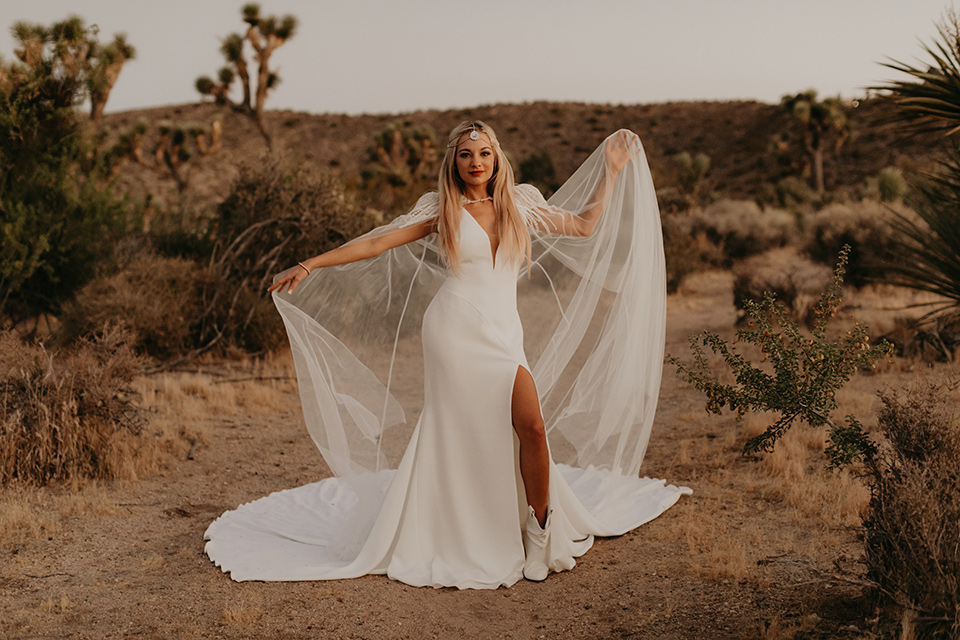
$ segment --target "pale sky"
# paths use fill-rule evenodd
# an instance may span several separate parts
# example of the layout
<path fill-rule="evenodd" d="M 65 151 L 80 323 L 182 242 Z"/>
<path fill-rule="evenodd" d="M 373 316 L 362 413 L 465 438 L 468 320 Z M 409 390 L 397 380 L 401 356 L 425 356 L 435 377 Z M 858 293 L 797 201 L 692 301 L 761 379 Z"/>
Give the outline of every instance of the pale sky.
<path fill-rule="evenodd" d="M 262 0 L 264 14 L 294 14 L 301 21 L 297 33 L 271 59 L 283 81 L 267 101 L 267 108 L 320 113 L 392 113 L 540 100 L 603 103 L 653 103 L 673 101 L 751 99 L 776 103 L 783 94 L 814 88 L 822 95 L 863 96 L 864 88 L 897 76 L 877 63 L 891 58 L 912 63 L 924 59 L 920 41 L 931 43 L 938 20 L 951 0 L 487 0 L 471 2 L 456 0 Z M 0 57 L 10 60 L 14 45 L 8 29 L 17 19 L 49 24 L 74 12 L 99 28 L 102 42 L 124 31 L 139 54 L 125 67 L 106 108 L 113 111 L 198 101 L 193 81 L 200 75 L 214 76 L 223 62 L 218 50 L 221 38 L 246 26 L 240 19 L 241 0 L 0 0 Z"/>

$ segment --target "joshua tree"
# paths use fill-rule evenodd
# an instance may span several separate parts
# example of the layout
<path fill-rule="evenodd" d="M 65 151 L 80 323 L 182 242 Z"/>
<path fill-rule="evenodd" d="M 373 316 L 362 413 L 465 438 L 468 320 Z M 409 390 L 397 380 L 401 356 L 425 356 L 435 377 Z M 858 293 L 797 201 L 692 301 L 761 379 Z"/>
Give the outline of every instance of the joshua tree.
<path fill-rule="evenodd" d="M 97 45 L 94 49 L 96 57 L 87 74 L 86 82 L 91 104 L 91 119 L 94 124 L 98 123 L 101 117 L 109 95 L 119 76 L 121 70 L 126 61 L 133 59 L 135 52 L 134 48 L 127 42 L 125 34 L 117 34 L 112 42 L 106 45 Z"/>
<path fill-rule="evenodd" d="M 369 166 L 363 171 L 366 187 L 376 193 L 381 206 L 391 207 L 396 200 L 408 198 L 431 184 L 436 178 L 436 171 L 440 156 L 436 136 L 432 128 L 428 126 L 411 129 L 407 123 L 396 122 L 388 125 L 375 136 L 373 146 L 368 149 Z"/>
<path fill-rule="evenodd" d="M 698 202 L 704 178 L 709 170 L 711 159 L 706 153 L 698 153 L 694 156 L 685 151 L 674 156 L 674 164 L 677 171 L 680 192 L 690 197 L 694 204 Z"/>
<path fill-rule="evenodd" d="M 119 142 L 113 151 L 114 155 L 113 172 L 116 173 L 124 160 L 130 160 L 160 173 L 167 173 L 175 182 L 179 193 L 183 193 L 189 184 L 190 174 L 198 162 L 221 148 L 222 122 L 217 116 L 208 127 L 195 123 L 177 125 L 166 119 L 157 124 L 158 136 L 151 153 L 153 161 L 148 161 L 144 152 L 145 137 L 148 130 L 147 120 L 140 120 L 130 129 L 121 133 Z"/>
<path fill-rule="evenodd" d="M 11 31 L 19 46 L 14 52 L 19 61 L 29 69 L 7 70 L 8 73 L 20 74 L 31 73 L 35 76 L 46 78 L 47 88 L 61 92 L 64 98 L 75 101 L 89 97 L 91 105 L 91 120 L 95 125 L 99 122 L 110 93 L 116 82 L 124 64 L 135 57 L 135 49 L 128 43 L 124 34 L 116 34 L 113 41 L 102 45 L 97 38 L 98 31 L 95 26 L 87 27 L 81 17 L 71 16 L 65 20 L 55 23 L 50 28 L 21 21 L 14 24 Z"/>
<path fill-rule="evenodd" d="M 784 96 L 781 101 L 782 106 L 789 112 L 800 125 L 805 149 L 809 155 L 810 160 L 812 185 L 818 194 L 823 194 L 825 190 L 823 170 L 823 158 L 825 150 L 832 146 L 834 152 L 838 151 L 849 137 L 850 126 L 845 107 L 838 97 L 818 100 L 816 91 L 809 90 L 802 93 Z"/>
<path fill-rule="evenodd" d="M 248 26 L 245 34 L 232 33 L 223 40 L 220 50 L 228 64 L 219 70 L 216 82 L 208 76 L 198 77 L 194 85 L 201 94 L 212 96 L 218 104 L 228 104 L 236 111 L 247 115 L 255 121 L 268 146 L 273 146 L 263 123 L 263 112 L 268 92 L 279 84 L 279 76 L 269 68 L 269 60 L 275 50 L 294 35 L 298 21 L 293 15 L 285 15 L 281 20 L 274 16 L 261 16 L 259 3 L 248 3 L 242 9 L 242 19 Z M 245 42 L 249 42 L 254 52 L 253 60 L 259 64 L 257 79 L 255 104 L 251 105 L 252 93 L 250 70 L 244 52 Z M 241 81 L 243 93 L 242 101 L 236 103 L 228 96 L 234 80 L 238 75 Z"/>

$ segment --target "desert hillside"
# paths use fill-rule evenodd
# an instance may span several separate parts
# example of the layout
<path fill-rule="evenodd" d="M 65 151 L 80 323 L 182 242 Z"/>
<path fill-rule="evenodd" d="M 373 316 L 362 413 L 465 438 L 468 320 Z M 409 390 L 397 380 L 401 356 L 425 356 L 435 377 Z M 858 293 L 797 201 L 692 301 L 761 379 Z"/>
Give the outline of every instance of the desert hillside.
<path fill-rule="evenodd" d="M 376 134 L 392 123 L 433 128 L 442 145 L 446 132 L 463 119 L 474 118 L 489 122 L 498 132 L 504 147 L 518 163 L 535 154 L 547 153 L 560 181 L 569 176 L 608 133 L 626 127 L 640 134 L 659 189 L 676 184 L 673 156 L 682 152 L 707 154 L 711 161 L 703 189 L 718 196 L 752 200 L 765 183 L 774 183 L 788 175 L 802 175 L 805 154 L 796 124 L 780 105 L 745 102 L 695 102 L 637 105 L 611 105 L 546 102 L 486 105 L 471 109 L 373 115 L 311 114 L 288 111 L 268 111 L 265 122 L 275 141 L 275 150 L 303 168 L 333 171 L 349 181 L 364 168 Z M 865 180 L 892 165 L 908 172 L 925 168 L 942 144 L 934 134 L 905 137 L 899 126 L 886 121 L 893 106 L 880 98 L 861 101 L 849 110 L 851 136 L 840 149 L 825 156 L 826 188 L 839 193 L 855 193 Z M 219 116 L 223 121 L 223 149 L 199 162 L 193 171 L 188 196 L 205 204 L 214 204 L 227 193 L 238 163 L 257 161 L 267 150 L 252 121 L 224 107 L 203 103 L 110 114 L 104 125 L 119 132 L 142 120 L 150 124 L 148 132 L 164 119 L 176 125 L 191 123 L 207 124 Z M 129 164 L 120 174 L 121 185 L 137 200 L 149 193 L 169 200 L 173 181 L 139 166 Z"/>

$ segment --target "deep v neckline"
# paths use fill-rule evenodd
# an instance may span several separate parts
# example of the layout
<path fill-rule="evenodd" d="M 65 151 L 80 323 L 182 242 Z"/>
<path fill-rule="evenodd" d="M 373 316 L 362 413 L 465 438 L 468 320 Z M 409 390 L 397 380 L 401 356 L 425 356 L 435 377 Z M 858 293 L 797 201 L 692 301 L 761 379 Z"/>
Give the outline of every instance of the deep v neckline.
<path fill-rule="evenodd" d="M 467 215 L 473 221 L 483 234 L 487 237 L 490 248 L 491 259 L 493 268 L 496 269 L 496 259 L 500 244 L 498 239 L 494 249 L 494 239 L 471 213 L 464 206 L 463 210 Z"/>

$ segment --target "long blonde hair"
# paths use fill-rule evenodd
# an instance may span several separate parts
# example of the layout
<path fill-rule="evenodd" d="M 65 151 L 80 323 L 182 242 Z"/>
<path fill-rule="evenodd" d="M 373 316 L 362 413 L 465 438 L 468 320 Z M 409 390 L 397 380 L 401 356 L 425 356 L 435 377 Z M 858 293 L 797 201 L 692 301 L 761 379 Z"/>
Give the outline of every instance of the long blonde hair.
<path fill-rule="evenodd" d="M 487 195 L 492 196 L 496 219 L 497 231 L 508 262 L 519 261 L 526 257 L 529 263 L 531 256 L 531 245 L 528 229 L 515 201 L 514 194 L 515 181 L 512 167 L 502 151 L 495 133 L 492 128 L 480 121 L 463 121 L 451 131 L 439 174 L 438 183 L 440 207 L 438 222 L 438 232 L 442 254 L 449 268 L 456 274 L 459 266 L 459 234 L 465 184 L 460 177 L 456 164 L 457 147 L 461 137 L 467 132 L 475 131 L 488 137 L 493 147 L 495 158 L 493 174 L 487 185 Z"/>

